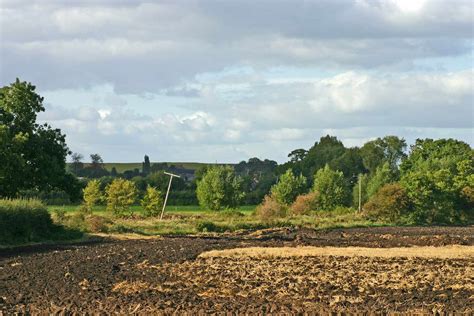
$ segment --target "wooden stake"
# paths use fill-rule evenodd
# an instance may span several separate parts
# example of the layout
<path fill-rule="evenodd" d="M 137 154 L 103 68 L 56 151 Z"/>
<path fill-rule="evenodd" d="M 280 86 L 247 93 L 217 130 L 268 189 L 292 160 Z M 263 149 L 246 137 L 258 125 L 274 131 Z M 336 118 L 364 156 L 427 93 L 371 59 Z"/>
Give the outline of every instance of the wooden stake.
<path fill-rule="evenodd" d="M 167 201 L 169 194 L 172 182 L 173 177 L 181 178 L 180 177 L 180 176 L 173 174 L 165 172 L 164 173 L 170 176 L 170 179 L 164 203 L 161 214 L 160 219 L 161 221 L 162 219 L 164 214 L 165 206 L 166 208 Z"/>

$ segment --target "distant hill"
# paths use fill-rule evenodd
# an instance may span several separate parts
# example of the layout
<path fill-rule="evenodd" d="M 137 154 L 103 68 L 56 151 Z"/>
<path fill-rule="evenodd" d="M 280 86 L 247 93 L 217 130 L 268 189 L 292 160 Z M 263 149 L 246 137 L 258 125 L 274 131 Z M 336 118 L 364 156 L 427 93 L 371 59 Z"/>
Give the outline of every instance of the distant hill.
<path fill-rule="evenodd" d="M 142 162 L 134 162 L 130 163 L 104 163 L 105 170 L 111 171 L 114 166 L 118 173 L 122 173 L 127 170 L 133 170 L 137 167 L 141 172 L 142 166 Z M 216 164 L 208 163 L 185 162 L 165 162 L 170 166 L 174 165 L 178 168 L 182 168 L 186 169 L 195 170 L 202 166 L 210 165 L 214 165 Z M 160 162 L 151 162 L 151 166 L 155 163 L 162 163 Z M 234 165 L 232 164 L 218 164 L 221 165 Z M 89 164 L 85 163 L 84 165 L 86 166 Z"/>

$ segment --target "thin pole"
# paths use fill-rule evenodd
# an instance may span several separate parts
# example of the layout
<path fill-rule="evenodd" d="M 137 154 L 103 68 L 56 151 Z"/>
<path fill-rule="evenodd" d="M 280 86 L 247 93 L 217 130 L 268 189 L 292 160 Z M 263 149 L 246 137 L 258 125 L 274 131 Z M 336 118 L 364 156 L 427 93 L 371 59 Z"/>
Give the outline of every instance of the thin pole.
<path fill-rule="evenodd" d="M 163 217 L 163 216 L 167 201 L 170 190 L 173 177 L 174 176 L 170 176 L 170 179 L 166 195 L 164 203 L 161 214 L 160 219 L 161 221 Z"/>
<path fill-rule="evenodd" d="M 360 214 L 361 211 L 361 174 L 359 174 L 359 203 L 358 210 Z"/>
<path fill-rule="evenodd" d="M 181 176 L 177 175 L 171 173 L 165 172 L 163 173 L 170 176 L 170 179 L 166 195 L 164 203 L 161 214 L 160 219 L 161 220 L 162 220 L 164 212 L 167 202 L 167 201 L 169 194 L 172 182 L 173 177 L 181 178 L 179 177 Z"/>

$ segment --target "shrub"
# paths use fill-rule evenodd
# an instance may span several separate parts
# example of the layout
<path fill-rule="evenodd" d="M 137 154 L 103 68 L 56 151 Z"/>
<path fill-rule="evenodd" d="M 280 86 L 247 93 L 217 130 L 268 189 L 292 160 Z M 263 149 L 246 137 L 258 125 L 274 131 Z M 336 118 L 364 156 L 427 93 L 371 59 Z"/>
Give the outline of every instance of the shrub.
<path fill-rule="evenodd" d="M 110 220 L 104 217 L 95 215 L 90 215 L 85 218 L 85 222 L 87 230 L 90 232 L 96 233 L 100 232 L 103 233 L 107 233 L 109 225 L 112 223 Z"/>
<path fill-rule="evenodd" d="M 135 202 L 137 195 L 137 190 L 133 182 L 128 180 L 118 178 L 113 181 L 107 186 L 106 191 L 107 211 L 113 212 L 114 215 L 120 216 L 131 215 L 130 206 Z"/>
<path fill-rule="evenodd" d="M 332 210 L 338 206 L 344 205 L 348 198 L 349 194 L 344 179 L 343 173 L 339 171 L 335 171 L 331 169 L 327 164 L 325 167 L 317 171 L 314 182 L 313 191 L 319 192 L 319 196 L 318 200 L 319 204 L 319 208 L 323 210 Z"/>
<path fill-rule="evenodd" d="M 150 186 L 147 186 L 145 195 L 141 201 L 141 204 L 144 210 L 144 215 L 147 217 L 158 216 L 160 213 L 162 206 L 163 202 L 161 196 L 161 192 L 155 188 Z"/>
<path fill-rule="evenodd" d="M 461 190 L 461 194 L 462 196 L 471 208 L 474 208 L 474 188 L 470 186 L 466 186 Z"/>
<path fill-rule="evenodd" d="M 260 219 L 264 220 L 268 220 L 276 218 L 281 218 L 287 216 L 287 207 L 277 201 L 274 197 L 270 195 L 266 195 L 263 202 L 258 206 L 256 210 L 256 214 Z"/>
<path fill-rule="evenodd" d="M 15 199 L 17 200 L 2 199 L 0 202 L 0 243 L 17 243 L 34 241 L 38 241 L 49 237 L 53 231 L 55 227 L 49 214 L 45 206 L 39 200 L 29 199 Z"/>
<path fill-rule="evenodd" d="M 91 180 L 84 189 L 83 192 L 84 205 L 85 207 L 81 209 L 86 213 L 92 213 L 92 208 L 101 200 L 102 196 L 100 188 L 100 181 L 98 180 Z"/>
<path fill-rule="evenodd" d="M 392 184 L 387 184 L 380 189 L 363 207 L 364 214 L 369 218 L 387 220 L 393 222 L 398 221 L 402 216 L 406 214 L 409 209 L 409 199 L 405 190 L 397 182 Z"/>
<path fill-rule="evenodd" d="M 65 221 L 66 215 L 66 211 L 62 209 L 55 209 L 53 214 L 55 219 L 58 223 L 63 223 Z"/>
<path fill-rule="evenodd" d="M 318 208 L 319 193 L 317 192 L 309 192 L 311 193 L 300 195 L 298 196 L 295 201 L 291 206 L 291 210 L 292 214 L 299 215 L 306 215 L 310 213 L 310 212 L 318 209 L 319 207 Z"/>
<path fill-rule="evenodd" d="M 271 189 L 271 194 L 274 199 L 280 204 L 289 205 L 294 202 L 296 198 L 299 194 L 303 193 L 306 187 L 306 179 L 303 175 L 295 176 L 292 171 L 292 169 L 288 169 L 283 175 L 281 175 L 278 181 Z"/>
<path fill-rule="evenodd" d="M 226 166 L 215 166 L 217 167 L 212 167 L 207 170 L 202 179 L 197 182 L 197 188 L 196 192 L 199 203 L 203 208 L 207 208 L 211 210 L 220 210 L 223 208 L 234 208 L 238 207 L 244 195 L 241 188 L 242 182 L 240 178 L 236 176 L 233 168 Z"/>
<path fill-rule="evenodd" d="M 86 231 L 87 230 L 87 226 L 85 222 L 85 215 L 82 213 L 78 212 L 73 214 L 66 217 L 63 223 L 63 225 L 64 225 L 70 228 L 82 231 Z"/>

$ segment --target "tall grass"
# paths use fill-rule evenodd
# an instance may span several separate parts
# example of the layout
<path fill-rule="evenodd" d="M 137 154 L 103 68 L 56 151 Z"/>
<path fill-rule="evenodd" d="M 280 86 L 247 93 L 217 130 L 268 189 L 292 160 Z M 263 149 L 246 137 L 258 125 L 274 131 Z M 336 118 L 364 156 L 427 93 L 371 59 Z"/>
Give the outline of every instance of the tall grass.
<path fill-rule="evenodd" d="M 77 232 L 75 233 L 65 230 L 61 227 L 54 224 L 48 211 L 46 206 L 40 201 L 35 199 L 0 199 L 0 244 L 17 244 L 52 239 L 67 239 L 76 238 L 82 234 Z"/>

